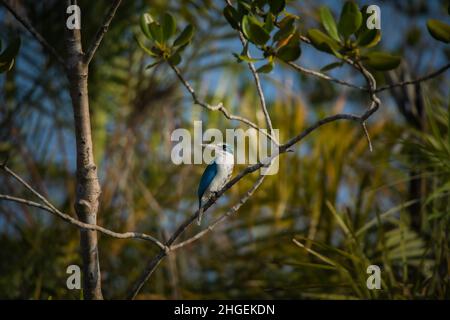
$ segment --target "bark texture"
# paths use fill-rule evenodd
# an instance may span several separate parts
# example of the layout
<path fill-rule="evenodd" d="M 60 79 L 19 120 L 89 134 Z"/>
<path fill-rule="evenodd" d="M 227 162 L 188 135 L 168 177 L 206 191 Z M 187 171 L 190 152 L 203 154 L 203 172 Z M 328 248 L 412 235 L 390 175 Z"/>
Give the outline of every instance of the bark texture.
<path fill-rule="evenodd" d="M 89 108 L 88 89 L 88 65 L 83 61 L 84 56 L 82 48 L 80 30 L 67 30 L 66 42 L 68 55 L 66 67 L 70 88 L 74 117 L 76 141 L 77 167 L 76 198 L 75 209 L 79 220 L 86 223 L 96 225 L 99 202 L 98 201 L 101 191 L 97 172 L 97 168 L 94 161 Z M 101 280 L 99 263 L 97 235 L 96 231 L 81 230 L 80 239 L 80 247 L 83 263 L 83 289 L 84 298 L 89 300 L 94 299 L 103 299 L 101 288 Z"/>

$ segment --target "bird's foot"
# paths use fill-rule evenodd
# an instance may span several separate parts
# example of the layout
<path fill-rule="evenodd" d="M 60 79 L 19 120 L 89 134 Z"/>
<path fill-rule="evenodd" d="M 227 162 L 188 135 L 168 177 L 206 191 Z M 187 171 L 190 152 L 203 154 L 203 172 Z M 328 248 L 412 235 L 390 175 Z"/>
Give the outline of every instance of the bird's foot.
<path fill-rule="evenodd" d="M 211 193 L 212 199 L 216 200 L 218 198 L 219 194 L 220 193 L 216 191 L 212 191 Z"/>

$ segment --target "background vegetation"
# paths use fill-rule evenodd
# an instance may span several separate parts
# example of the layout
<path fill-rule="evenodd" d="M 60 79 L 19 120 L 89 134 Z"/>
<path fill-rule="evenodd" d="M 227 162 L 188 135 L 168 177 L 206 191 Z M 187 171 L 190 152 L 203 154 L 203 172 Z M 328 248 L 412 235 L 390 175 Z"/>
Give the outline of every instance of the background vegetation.
<path fill-rule="evenodd" d="M 450 295 L 449 271 L 450 165 L 450 119 L 449 72 L 429 81 L 380 93 L 382 107 L 368 122 L 373 146 L 371 153 L 359 126 L 349 122 L 335 122 L 321 128 L 300 143 L 296 151 L 280 157 L 280 173 L 269 177 L 248 202 L 217 230 L 198 242 L 178 251 L 163 262 L 138 296 L 142 299 L 299 298 L 323 298 L 448 299 Z M 119 9 L 90 69 L 89 87 L 95 154 L 102 187 L 98 223 L 115 231 L 137 230 L 165 239 L 196 207 L 196 190 L 204 165 L 174 165 L 170 160 L 171 147 L 170 134 L 176 128 L 192 129 L 194 120 L 204 120 L 209 128 L 225 129 L 240 126 L 194 104 L 169 67 L 162 64 L 148 70 L 144 69 L 152 61 L 134 40 L 142 12 L 150 12 L 155 16 L 171 12 L 180 25 L 193 24 L 196 30 L 192 43 L 184 52 L 180 68 L 203 98 L 212 103 L 223 102 L 231 110 L 264 126 L 264 117 L 256 106 L 259 102 L 251 76 L 244 63 L 237 63 L 232 53 L 241 51 L 239 39 L 222 14 L 225 1 L 203 0 L 169 1 L 150 0 L 146 1 L 126 1 Z M 1 39 L 6 42 L 20 34 L 22 45 L 13 70 L 0 75 L 0 156 L 9 158 L 9 165 L 65 212 L 74 214 L 75 170 L 73 122 L 67 81 L 60 67 L 14 19 L 0 6 Z M 71 264 L 80 264 L 78 229 L 39 210 L 0 200 L 0 298 L 53 299 L 80 299 L 81 292 L 66 290 L 66 267 Z M 358 1 L 359 5 L 376 4 L 381 7 L 383 37 L 377 48 L 403 56 L 400 66 L 392 71 L 375 73 L 380 85 L 418 78 L 449 62 L 449 46 L 433 39 L 427 31 L 426 22 L 431 18 L 449 22 L 448 1 L 374 1 Z M 298 133 L 316 119 L 342 111 L 363 113 L 368 99 L 357 91 L 297 73 L 282 63 L 277 63 L 273 72 L 261 77 L 274 127 L 279 129 L 282 141 Z M 148 261 L 158 250 L 142 241 L 114 239 L 100 234 L 99 249 L 105 298 L 123 298 Z M 36 1 L 20 0 L 17 5 L 33 24 L 59 52 L 64 52 L 63 36 L 64 4 L 59 1 Z M 337 17 L 344 2 L 303 0 L 288 2 L 289 11 L 301 15 L 300 30 L 320 26 L 318 6 L 328 5 Z M 84 38 L 91 40 L 108 5 L 107 1 L 80 1 Z M 257 177 L 252 174 L 233 187 L 205 218 L 209 221 L 237 201 Z M 332 56 L 303 45 L 300 64 L 318 70 L 333 61 Z M 368 290 L 366 267 L 375 263 L 382 268 L 382 290 Z M 0 193 L 27 196 L 27 192 L 10 178 L 0 174 Z M 328 72 L 336 77 L 364 85 L 364 79 L 345 66 Z M 200 231 L 196 225 L 187 231 L 186 237 Z"/>

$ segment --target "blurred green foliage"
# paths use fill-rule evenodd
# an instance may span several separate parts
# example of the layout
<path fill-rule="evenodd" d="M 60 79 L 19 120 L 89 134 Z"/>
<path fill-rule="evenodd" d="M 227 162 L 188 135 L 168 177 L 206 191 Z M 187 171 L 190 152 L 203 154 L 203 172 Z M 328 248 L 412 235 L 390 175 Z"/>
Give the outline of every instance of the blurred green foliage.
<path fill-rule="evenodd" d="M 375 151 L 370 153 L 360 127 L 350 122 L 334 122 L 315 131 L 292 153 L 281 156 L 279 174 L 267 177 L 263 185 L 237 214 L 205 238 L 165 259 L 138 297 L 142 299 L 253 298 L 384 299 L 449 298 L 450 152 L 448 74 L 420 86 L 382 94 L 383 107 L 368 125 Z M 166 1 L 132 1 L 121 6 L 90 68 L 89 89 L 93 126 L 95 154 L 102 184 L 98 224 L 116 231 L 141 231 L 165 239 L 178 224 L 192 214 L 196 205 L 195 192 L 203 165 L 172 165 L 170 133 L 177 128 L 192 128 L 192 121 L 202 119 L 209 128 L 225 129 L 235 125 L 216 112 L 208 112 L 194 105 L 164 60 L 176 64 L 209 103 L 223 102 L 230 110 L 264 126 L 264 117 L 257 105 L 258 98 L 245 63 L 237 64 L 232 54 L 241 61 L 261 61 L 260 72 L 277 71 L 262 80 L 267 92 L 268 107 L 275 128 L 280 128 L 280 141 L 286 141 L 320 117 L 349 110 L 359 112 L 365 110 L 367 97 L 320 80 L 300 76 L 273 61 L 313 61 L 294 36 L 307 33 L 316 48 L 328 54 L 315 53 L 328 67 L 323 72 L 346 72 L 341 63 L 329 65 L 329 52 L 335 57 L 362 55 L 369 66 L 382 71 L 400 66 L 396 71 L 376 73 L 380 86 L 394 79 L 423 74 L 421 63 L 433 51 L 446 52 L 439 42 L 417 36 L 395 44 L 394 49 L 386 42 L 390 37 L 364 29 L 364 10 L 352 2 L 342 3 L 342 9 L 313 1 L 272 1 L 269 7 L 262 1 L 241 1 L 234 7 L 212 0 Z M 63 211 L 74 215 L 74 146 L 72 116 L 67 87 L 59 66 L 45 53 L 37 54 L 32 38 L 10 20 L 3 19 L 0 28 L 23 37 L 17 65 L 0 80 L 0 156 L 9 156 L 9 165 L 50 198 Z M 82 293 L 65 289 L 67 265 L 82 263 L 78 253 L 78 230 L 36 209 L 0 201 L 0 298 L 79 299 Z M 99 240 L 103 290 L 106 298 L 122 298 L 157 249 L 145 242 L 114 239 L 101 235 Z M 21 1 L 34 25 L 62 53 L 64 49 L 59 21 L 64 8 L 60 1 L 31 2 Z M 424 5 L 420 0 L 405 4 L 380 5 L 411 22 L 403 31 L 425 30 L 423 19 L 440 18 L 443 6 Z M 108 5 L 107 1 L 78 1 L 82 9 L 83 39 L 90 42 Z M 234 186 L 207 215 L 206 222 L 223 212 L 249 188 L 257 176 L 251 175 Z M 368 290 L 366 268 L 373 263 L 382 269 L 382 290 Z M 0 193 L 31 197 L 17 183 L 0 175 Z M 255 48 L 240 49 L 236 29 L 241 30 Z M 421 177 L 421 195 L 412 192 L 411 184 Z M 256 48 L 262 54 L 254 60 L 247 53 Z M 199 227 L 193 226 L 184 237 L 195 234 Z M 337 24 L 332 12 L 342 10 Z M 395 55 L 386 52 L 402 53 L 402 65 Z M 417 99 L 422 99 L 423 109 L 418 109 Z M 325 31 L 314 29 L 320 23 Z M 407 68 L 407 62 L 419 68 Z"/>

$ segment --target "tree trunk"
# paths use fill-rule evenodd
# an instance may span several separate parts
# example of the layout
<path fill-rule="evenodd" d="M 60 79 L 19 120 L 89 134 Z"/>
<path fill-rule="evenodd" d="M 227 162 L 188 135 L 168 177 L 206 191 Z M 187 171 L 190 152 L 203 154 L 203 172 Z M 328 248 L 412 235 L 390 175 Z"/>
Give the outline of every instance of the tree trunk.
<path fill-rule="evenodd" d="M 75 29 L 67 31 L 66 39 L 67 51 L 67 73 L 70 86 L 70 95 L 71 95 L 75 126 L 77 159 L 76 181 L 76 199 L 75 208 L 78 218 L 85 223 L 93 224 L 97 224 L 98 199 L 101 192 L 96 166 L 94 162 L 88 94 L 88 67 L 83 60 L 84 56 L 82 49 L 80 30 Z M 89 300 L 94 299 L 103 299 L 101 288 L 101 279 L 99 263 L 97 240 L 97 233 L 93 231 L 80 230 L 80 246 L 83 263 L 83 290 L 84 298 Z"/>

